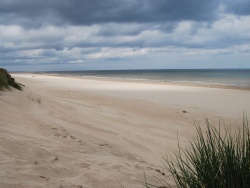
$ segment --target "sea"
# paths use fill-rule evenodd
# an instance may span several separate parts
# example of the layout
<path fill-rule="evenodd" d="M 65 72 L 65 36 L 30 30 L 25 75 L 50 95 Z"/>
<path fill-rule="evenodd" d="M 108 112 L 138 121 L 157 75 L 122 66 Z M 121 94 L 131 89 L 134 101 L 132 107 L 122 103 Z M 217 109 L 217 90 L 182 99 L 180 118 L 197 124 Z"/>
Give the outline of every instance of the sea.
<path fill-rule="evenodd" d="M 50 74 L 64 76 L 70 76 L 86 78 L 98 79 L 98 78 L 102 79 L 106 79 L 130 81 L 140 81 L 153 82 L 168 83 L 191 84 L 201 84 L 227 86 L 231 86 L 240 88 L 244 89 L 245 88 L 250 88 L 250 69 L 163 69 L 157 70 L 98 70 L 91 71 L 66 71 L 46 72 L 46 74 Z"/>

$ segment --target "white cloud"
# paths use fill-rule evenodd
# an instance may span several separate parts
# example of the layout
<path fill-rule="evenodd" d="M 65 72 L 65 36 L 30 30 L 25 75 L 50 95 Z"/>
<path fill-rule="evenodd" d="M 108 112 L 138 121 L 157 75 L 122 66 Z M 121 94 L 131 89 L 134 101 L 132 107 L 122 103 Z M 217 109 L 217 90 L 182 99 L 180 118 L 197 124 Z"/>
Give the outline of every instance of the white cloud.
<path fill-rule="evenodd" d="M 32 65 L 39 64 L 54 64 L 58 63 L 63 64 L 83 64 L 100 61 L 112 61 L 112 59 L 123 61 L 131 60 L 139 62 L 146 62 L 155 58 L 161 66 L 165 59 L 178 62 L 182 60 L 188 62 L 193 61 L 195 57 L 198 59 L 207 59 L 204 63 L 209 63 L 208 59 L 220 56 L 232 61 L 231 57 L 234 56 L 238 63 L 240 61 L 246 62 L 246 57 L 249 57 L 250 47 L 250 16 L 238 16 L 230 14 L 221 14 L 221 18 L 212 23 L 189 21 L 181 21 L 171 25 L 171 29 L 167 30 L 163 30 L 160 23 L 135 23 L 131 24 L 127 23 L 108 23 L 80 26 L 66 25 L 62 26 L 46 25 L 42 27 L 32 28 L 25 28 L 19 25 L 0 25 L 0 65 L 4 66 L 22 64 Z M 228 62 L 218 62 L 226 67 Z M 166 69 L 168 65 L 166 62 Z"/>

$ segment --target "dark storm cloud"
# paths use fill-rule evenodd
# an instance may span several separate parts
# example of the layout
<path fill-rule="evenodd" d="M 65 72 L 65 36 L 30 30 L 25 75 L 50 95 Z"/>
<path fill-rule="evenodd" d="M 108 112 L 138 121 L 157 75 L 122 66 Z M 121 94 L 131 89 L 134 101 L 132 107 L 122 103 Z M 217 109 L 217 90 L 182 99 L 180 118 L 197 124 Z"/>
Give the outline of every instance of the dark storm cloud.
<path fill-rule="evenodd" d="M 226 11 L 231 12 L 237 15 L 250 15 L 250 1 L 248 0 L 239 0 L 235 1 L 231 0 L 232 1 L 228 0 L 230 1 L 225 1 L 229 3 L 226 4 Z"/>
<path fill-rule="evenodd" d="M 44 24 L 63 24 L 84 25 L 88 25 L 102 23 L 108 23 L 112 22 L 119 23 L 123 22 L 128 23 L 165 22 L 171 21 L 173 22 L 183 20 L 206 21 L 214 20 L 217 16 L 218 2 L 217 0 L 208 0 L 204 1 L 198 0 L 151 0 L 75 0 L 42 0 L 0 0 L 0 22 L 6 24 L 20 24 L 26 26 L 38 26 Z"/>
<path fill-rule="evenodd" d="M 217 4 L 212 0 L 208 1 L 192 0 L 156 0 L 158 1 L 152 0 L 110 0 L 102 1 L 98 0 L 84 1 L 77 0 L 72 2 L 63 4 L 55 10 L 60 17 L 74 24 L 88 24 L 108 22 L 134 22 L 138 23 L 151 22 L 177 21 L 182 20 L 209 20 L 214 19 L 215 14 L 214 14 L 217 8 Z"/>

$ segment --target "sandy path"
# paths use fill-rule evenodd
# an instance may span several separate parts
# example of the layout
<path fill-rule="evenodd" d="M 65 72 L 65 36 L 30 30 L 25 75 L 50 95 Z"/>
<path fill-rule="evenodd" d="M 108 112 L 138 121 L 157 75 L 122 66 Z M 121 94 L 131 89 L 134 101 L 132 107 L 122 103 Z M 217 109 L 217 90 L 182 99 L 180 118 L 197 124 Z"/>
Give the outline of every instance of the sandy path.
<path fill-rule="evenodd" d="M 212 121 L 217 122 L 219 118 L 223 118 L 225 122 L 239 123 L 242 117 L 243 110 L 250 113 L 250 91 L 180 86 L 172 86 L 152 84 L 118 82 L 57 77 L 40 75 L 22 74 L 16 74 L 17 81 L 22 83 L 26 86 L 23 92 L 16 91 L 0 93 L 0 138 L 1 142 L 0 151 L 0 179 L 1 187 L 110 187 L 119 187 L 118 181 L 126 187 L 142 187 L 142 185 L 134 180 L 143 180 L 143 173 L 161 175 L 153 169 L 159 169 L 167 174 L 162 164 L 162 157 L 169 151 L 177 146 L 176 136 L 177 130 L 182 144 L 187 140 L 187 136 L 193 135 L 194 131 L 193 120 L 203 122 L 203 115 L 209 117 Z M 156 182 L 148 175 L 149 181 Z"/>

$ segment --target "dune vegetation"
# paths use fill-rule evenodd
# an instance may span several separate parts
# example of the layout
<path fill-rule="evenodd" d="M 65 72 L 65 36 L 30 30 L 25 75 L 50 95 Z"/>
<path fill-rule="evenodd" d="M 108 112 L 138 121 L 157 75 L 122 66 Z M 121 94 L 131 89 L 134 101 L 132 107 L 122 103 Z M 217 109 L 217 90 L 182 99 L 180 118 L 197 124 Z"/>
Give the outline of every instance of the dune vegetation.
<path fill-rule="evenodd" d="M 15 83 L 15 79 L 11 77 L 11 75 L 7 72 L 8 71 L 2 68 L 0 68 L 0 91 L 4 90 L 8 90 L 12 87 L 19 90 L 22 90 L 22 85 L 16 82 Z"/>
<path fill-rule="evenodd" d="M 228 126 L 229 127 L 224 126 L 223 129 L 212 126 L 208 120 L 206 120 L 207 129 L 205 133 L 201 130 L 200 126 L 196 126 L 197 133 L 184 150 L 179 144 L 179 150 L 165 158 L 166 166 L 168 170 L 174 179 L 177 186 L 169 185 L 167 179 L 157 178 L 161 182 L 158 186 L 147 183 L 145 183 L 145 187 L 150 188 L 157 187 L 164 188 L 171 187 L 188 188 L 192 187 L 197 188 L 246 188 L 250 187 L 250 132 L 247 118 L 244 116 L 242 127 L 238 127 L 235 131 L 232 131 L 232 127 Z"/>

